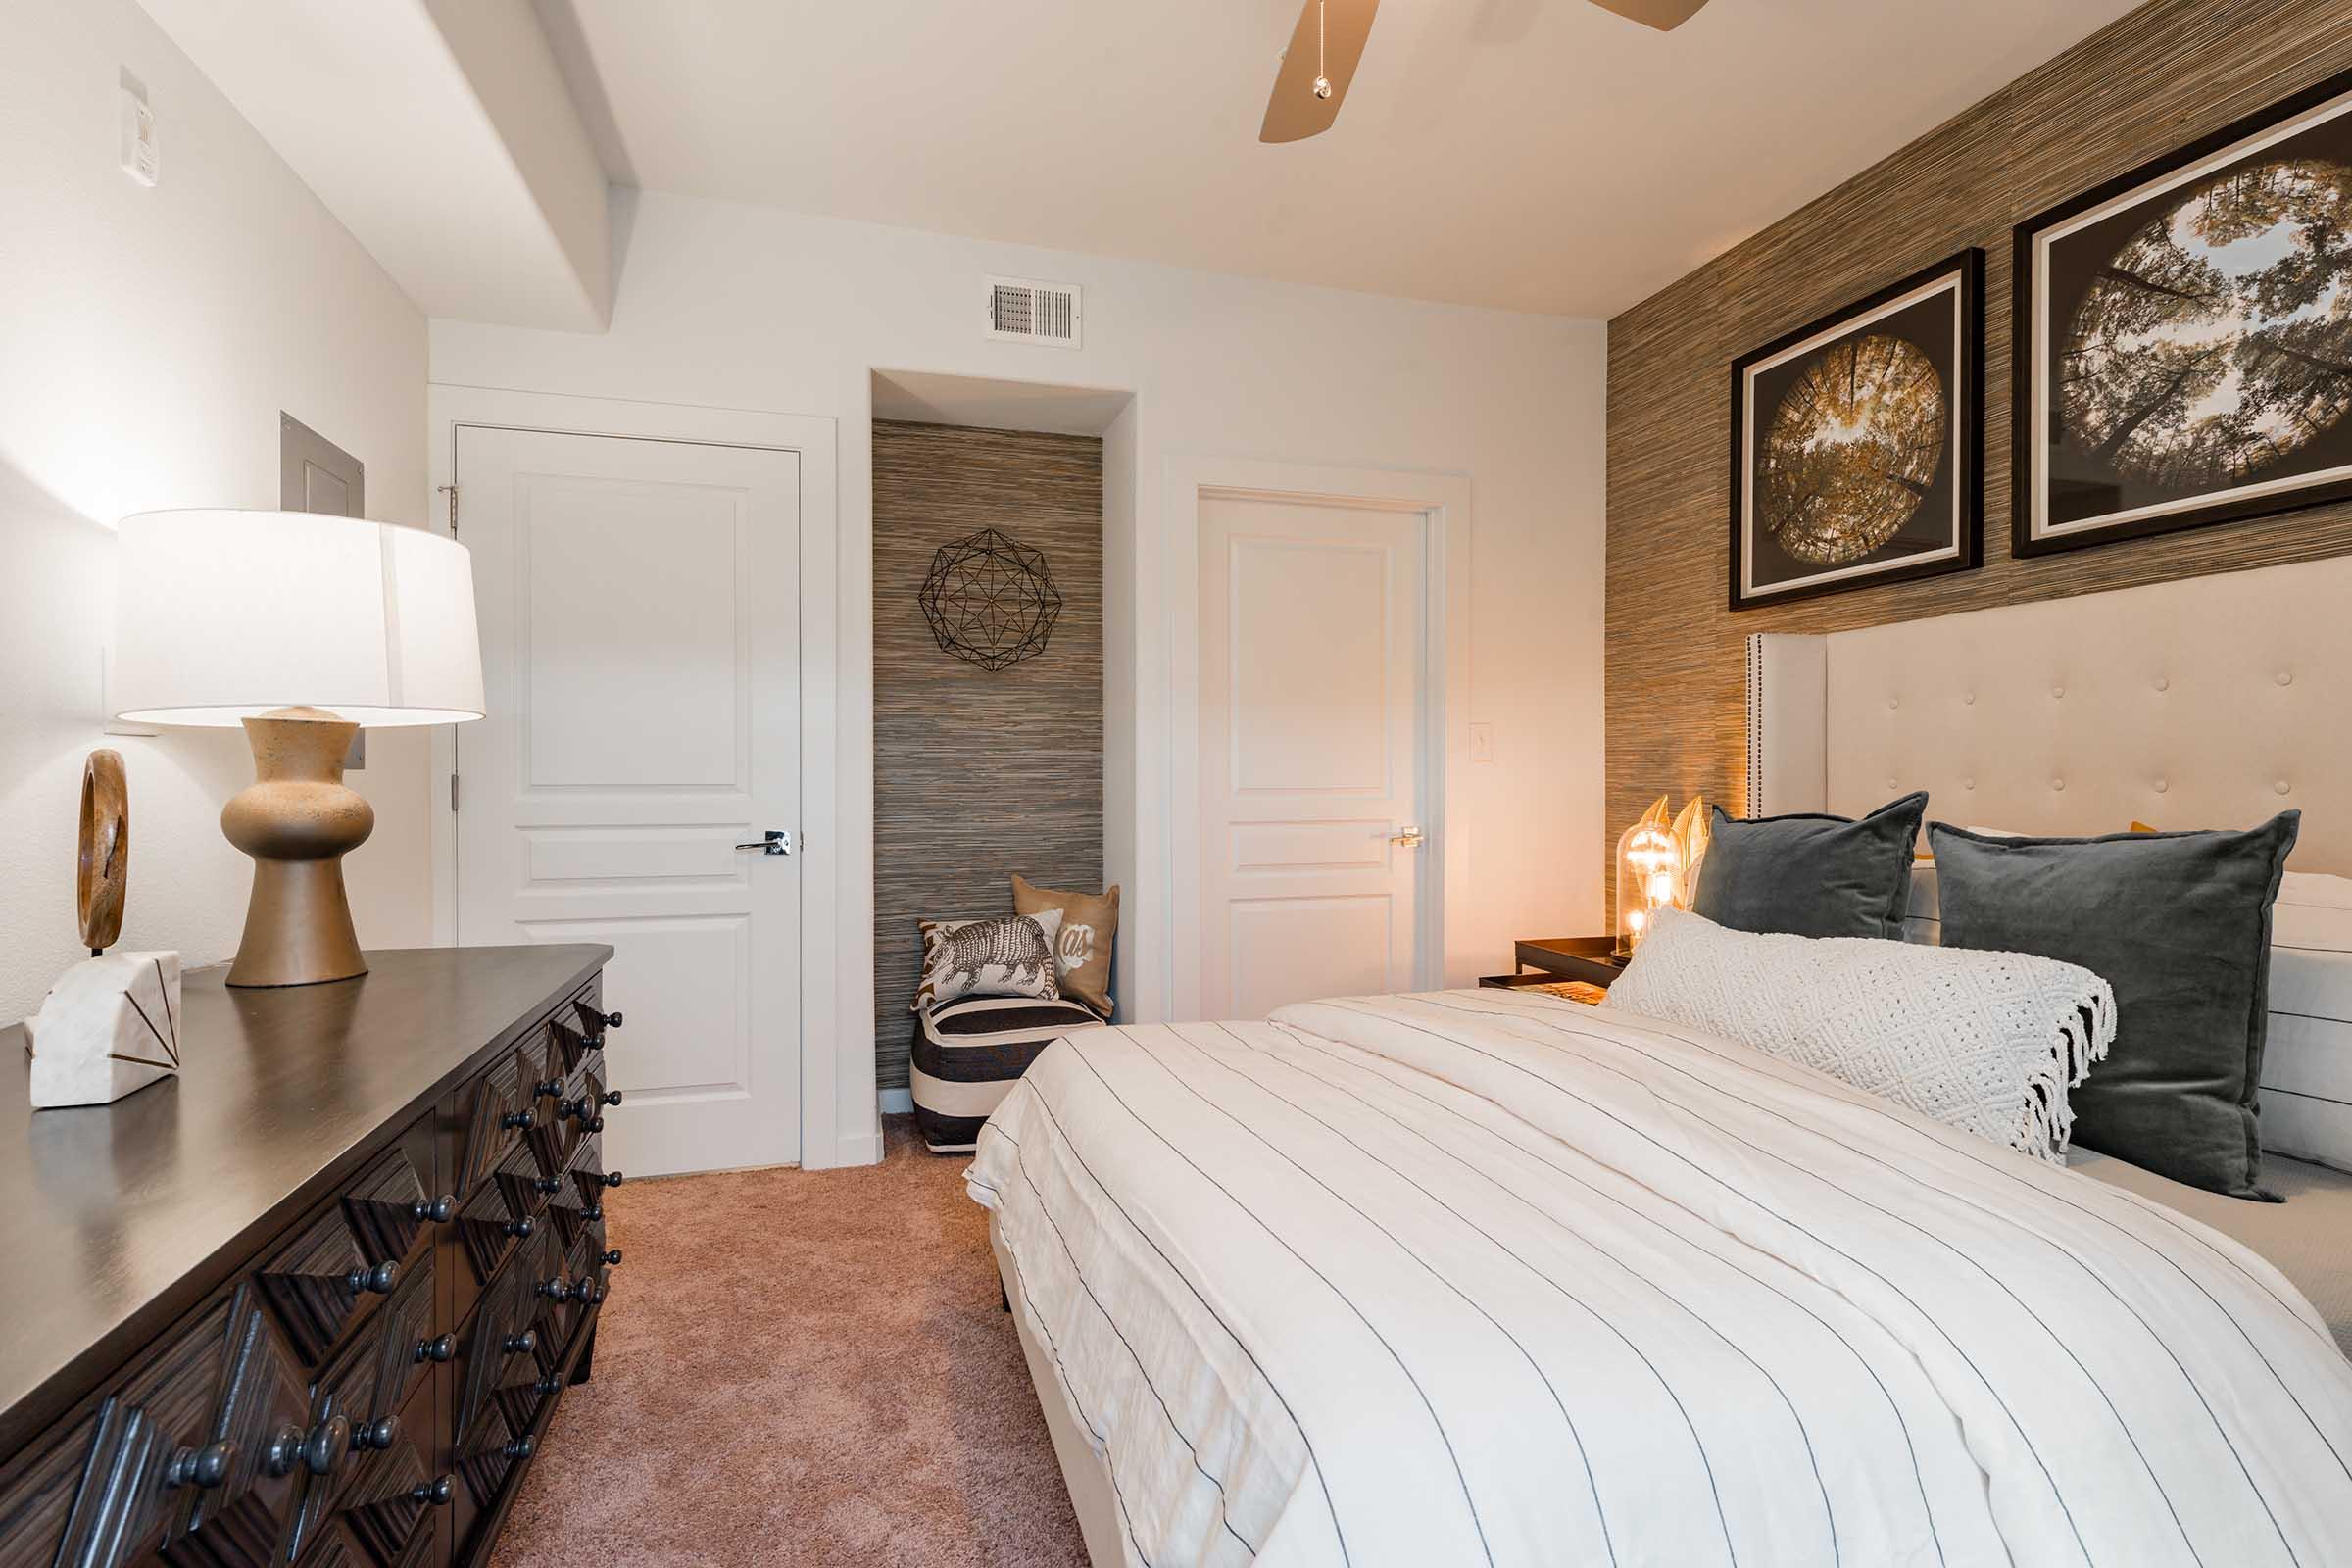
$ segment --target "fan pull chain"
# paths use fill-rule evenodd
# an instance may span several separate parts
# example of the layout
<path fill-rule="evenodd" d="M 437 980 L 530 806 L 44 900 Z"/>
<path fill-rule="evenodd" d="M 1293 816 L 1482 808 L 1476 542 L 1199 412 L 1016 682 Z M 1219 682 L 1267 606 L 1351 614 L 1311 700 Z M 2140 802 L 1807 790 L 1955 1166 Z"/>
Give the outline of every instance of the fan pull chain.
<path fill-rule="evenodd" d="M 1329 100 L 1333 94 L 1333 87 L 1326 74 L 1327 60 L 1325 46 L 1325 0 L 1317 0 L 1318 43 L 1318 74 L 1313 84 L 1313 92 L 1318 100 Z"/>

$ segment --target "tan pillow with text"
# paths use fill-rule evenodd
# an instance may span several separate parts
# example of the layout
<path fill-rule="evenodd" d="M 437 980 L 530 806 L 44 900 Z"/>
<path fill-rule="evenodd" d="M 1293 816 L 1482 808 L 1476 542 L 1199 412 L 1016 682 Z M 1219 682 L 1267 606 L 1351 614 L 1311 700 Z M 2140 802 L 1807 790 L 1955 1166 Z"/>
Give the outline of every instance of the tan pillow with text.
<path fill-rule="evenodd" d="M 1120 891 L 1115 885 L 1102 896 L 1038 888 L 1017 874 L 1011 878 L 1015 913 L 1034 916 L 1049 910 L 1060 910 L 1061 922 L 1054 949 L 1062 994 L 1079 1000 L 1108 1018 L 1114 1010 L 1110 988 Z"/>

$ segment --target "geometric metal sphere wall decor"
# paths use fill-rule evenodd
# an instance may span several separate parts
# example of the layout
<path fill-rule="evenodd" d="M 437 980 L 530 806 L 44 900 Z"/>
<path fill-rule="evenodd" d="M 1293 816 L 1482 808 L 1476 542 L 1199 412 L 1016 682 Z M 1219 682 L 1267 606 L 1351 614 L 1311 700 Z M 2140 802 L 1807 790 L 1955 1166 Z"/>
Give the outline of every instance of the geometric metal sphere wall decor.
<path fill-rule="evenodd" d="M 1063 604 L 1041 551 L 1018 543 L 992 527 L 938 550 L 918 599 L 940 649 L 982 668 L 998 671 L 1044 652 Z"/>

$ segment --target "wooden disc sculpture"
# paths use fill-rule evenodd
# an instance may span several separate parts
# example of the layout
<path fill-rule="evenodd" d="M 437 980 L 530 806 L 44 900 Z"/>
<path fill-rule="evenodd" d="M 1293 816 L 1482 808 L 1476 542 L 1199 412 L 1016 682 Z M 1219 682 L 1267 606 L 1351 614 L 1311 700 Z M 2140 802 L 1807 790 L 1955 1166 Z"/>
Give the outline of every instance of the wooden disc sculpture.
<path fill-rule="evenodd" d="M 126 780 L 122 756 L 112 749 L 93 751 L 85 761 L 80 795 L 77 872 L 77 912 L 81 942 L 96 957 L 119 940 L 125 904 L 129 844 Z"/>
<path fill-rule="evenodd" d="M 986 670 L 998 671 L 1045 652 L 1063 604 L 1043 552 L 1007 537 L 993 527 L 939 549 L 918 599 L 939 649 Z"/>
<path fill-rule="evenodd" d="M 103 1105 L 178 1073 L 181 959 L 177 951 L 106 952 L 120 937 L 124 912 L 129 846 L 126 780 L 122 758 L 113 750 L 98 750 L 85 760 L 80 795 L 76 873 L 78 934 L 91 955 L 66 969 L 24 1024 L 29 1062 L 27 1096 L 34 1109 Z"/>

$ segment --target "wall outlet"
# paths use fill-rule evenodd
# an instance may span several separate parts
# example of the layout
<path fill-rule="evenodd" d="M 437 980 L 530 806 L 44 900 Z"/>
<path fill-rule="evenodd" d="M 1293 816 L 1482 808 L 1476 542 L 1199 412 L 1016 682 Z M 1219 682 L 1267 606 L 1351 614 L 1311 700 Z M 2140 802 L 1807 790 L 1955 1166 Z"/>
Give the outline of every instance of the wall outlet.
<path fill-rule="evenodd" d="M 152 187 L 158 183 L 160 166 L 156 124 L 144 84 L 124 68 L 120 74 L 121 164 L 124 172 L 141 184 Z"/>
<path fill-rule="evenodd" d="M 1478 763 L 1492 763 L 1494 760 L 1494 736 L 1492 722 L 1480 721 L 1469 724 L 1471 761 Z"/>

